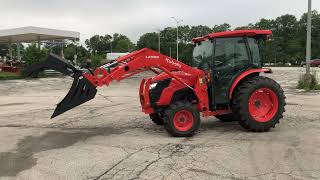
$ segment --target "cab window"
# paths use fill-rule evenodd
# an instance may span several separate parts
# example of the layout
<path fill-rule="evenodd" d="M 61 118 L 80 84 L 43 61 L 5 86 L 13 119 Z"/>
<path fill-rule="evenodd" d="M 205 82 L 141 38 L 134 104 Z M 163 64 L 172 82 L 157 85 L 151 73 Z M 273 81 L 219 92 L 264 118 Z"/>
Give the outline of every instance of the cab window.
<path fill-rule="evenodd" d="M 247 49 L 244 38 L 240 37 L 236 37 L 238 38 L 217 38 L 216 41 L 215 47 L 214 66 L 217 68 L 241 68 L 248 65 L 250 62 Z"/>
<path fill-rule="evenodd" d="M 248 42 L 251 55 L 252 56 L 253 64 L 259 67 L 261 66 L 261 58 L 259 49 L 259 45 L 257 40 L 253 38 L 248 38 Z"/>
<path fill-rule="evenodd" d="M 213 45 L 212 41 L 208 40 L 197 44 L 194 48 L 193 55 L 193 66 L 203 70 L 209 71 L 211 67 L 212 63 L 213 55 Z"/>

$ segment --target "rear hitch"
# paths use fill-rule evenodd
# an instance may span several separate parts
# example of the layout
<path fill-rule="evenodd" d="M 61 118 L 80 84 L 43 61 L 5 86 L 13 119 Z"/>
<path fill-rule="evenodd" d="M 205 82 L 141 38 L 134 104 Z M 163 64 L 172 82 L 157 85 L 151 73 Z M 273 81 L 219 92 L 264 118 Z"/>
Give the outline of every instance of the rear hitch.
<path fill-rule="evenodd" d="M 58 56 L 54 54 L 50 53 L 48 57 L 45 61 L 41 63 L 35 64 L 27 68 L 26 71 L 27 76 L 31 76 L 47 69 L 51 69 L 59 72 L 70 77 L 74 78 L 72 85 L 68 93 L 64 98 L 57 106 L 51 118 L 53 118 L 67 111 L 88 101 L 94 98 L 96 94 L 97 90 L 95 85 L 94 85 L 87 79 L 83 75 L 84 73 L 73 66 Z"/>

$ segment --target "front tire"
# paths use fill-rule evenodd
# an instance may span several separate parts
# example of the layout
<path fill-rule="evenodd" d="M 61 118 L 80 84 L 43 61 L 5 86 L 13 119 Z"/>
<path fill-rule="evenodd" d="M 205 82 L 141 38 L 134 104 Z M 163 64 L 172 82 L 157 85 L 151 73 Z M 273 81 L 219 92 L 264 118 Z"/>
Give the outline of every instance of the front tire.
<path fill-rule="evenodd" d="M 284 108 L 286 104 L 285 101 L 285 96 L 283 91 L 279 84 L 270 78 L 258 76 L 250 79 L 243 83 L 238 87 L 233 99 L 233 111 L 238 118 L 239 116 L 239 124 L 244 128 L 252 131 L 259 132 L 263 132 L 268 131 L 276 125 L 283 116 Z"/>
<path fill-rule="evenodd" d="M 188 137 L 193 136 L 196 131 L 200 128 L 200 114 L 197 109 L 196 106 L 186 101 L 181 101 L 173 103 L 170 107 L 169 107 L 165 110 L 164 121 L 164 126 L 168 133 L 173 136 L 176 137 Z"/>

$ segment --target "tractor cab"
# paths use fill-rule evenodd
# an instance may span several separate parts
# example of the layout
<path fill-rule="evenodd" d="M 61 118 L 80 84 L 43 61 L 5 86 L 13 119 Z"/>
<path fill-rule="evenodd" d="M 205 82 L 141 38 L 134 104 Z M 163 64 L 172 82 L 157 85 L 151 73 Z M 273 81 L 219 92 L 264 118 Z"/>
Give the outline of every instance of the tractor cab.
<path fill-rule="evenodd" d="M 271 33 L 271 31 L 259 30 L 251 31 L 253 30 L 241 30 L 237 31 L 230 31 L 219 33 L 215 33 L 199 38 L 193 39 L 194 44 L 193 59 L 193 66 L 203 70 L 209 75 L 210 82 L 208 84 L 208 92 L 211 108 L 216 109 L 218 106 L 229 105 L 229 90 L 236 78 L 243 73 L 251 69 L 257 69 L 262 67 L 262 62 L 259 47 L 259 42 L 262 40 L 267 38 Z"/>

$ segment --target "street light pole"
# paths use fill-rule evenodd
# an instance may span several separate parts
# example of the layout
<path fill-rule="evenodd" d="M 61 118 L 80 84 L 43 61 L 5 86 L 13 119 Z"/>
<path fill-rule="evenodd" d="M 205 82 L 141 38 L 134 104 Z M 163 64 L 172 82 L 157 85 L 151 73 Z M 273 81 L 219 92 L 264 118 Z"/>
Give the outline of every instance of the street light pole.
<path fill-rule="evenodd" d="M 159 28 L 155 30 L 159 31 L 158 32 L 158 52 L 161 53 L 161 29 Z"/>
<path fill-rule="evenodd" d="M 160 33 L 161 31 L 159 29 L 158 36 L 158 52 L 161 53 L 160 51 L 161 45 Z"/>
<path fill-rule="evenodd" d="M 175 17 L 170 17 L 176 22 L 177 26 L 177 43 L 176 41 L 177 45 L 177 56 L 176 57 L 178 61 L 179 59 L 179 43 L 178 45 L 179 41 L 179 29 L 178 31 L 179 27 L 179 23 L 183 21 L 184 20 L 178 19 Z"/>
<path fill-rule="evenodd" d="M 311 18 L 312 14 L 312 10 L 311 6 L 312 6 L 311 0 L 308 0 L 308 9 L 307 26 L 307 34 L 306 51 L 306 74 L 309 75 L 310 75 L 310 68 L 311 52 L 311 26 L 312 22 L 311 24 L 312 19 Z"/>
<path fill-rule="evenodd" d="M 113 51 L 113 37 L 114 39 L 113 34 L 110 40 L 110 53 L 114 52 Z"/>

